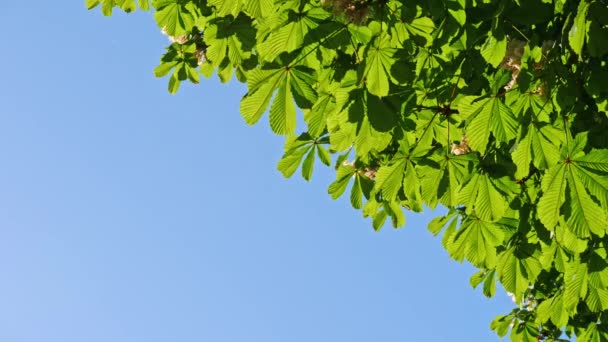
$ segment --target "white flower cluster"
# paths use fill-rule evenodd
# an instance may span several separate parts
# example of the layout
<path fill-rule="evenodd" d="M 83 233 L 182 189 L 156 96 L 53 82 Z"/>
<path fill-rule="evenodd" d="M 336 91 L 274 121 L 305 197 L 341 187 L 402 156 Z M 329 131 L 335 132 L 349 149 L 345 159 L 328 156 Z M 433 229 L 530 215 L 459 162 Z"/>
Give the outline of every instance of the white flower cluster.
<path fill-rule="evenodd" d="M 351 22 L 357 25 L 361 25 L 366 23 L 369 17 L 370 7 L 371 1 L 367 0 L 321 0 L 321 5 L 327 7 L 332 7 L 335 15 L 344 15 Z"/>
<path fill-rule="evenodd" d="M 526 42 L 515 39 L 510 39 L 507 44 L 507 51 L 505 56 L 500 66 L 501 68 L 512 71 L 512 77 L 508 84 L 504 86 L 504 89 L 508 91 L 514 86 L 517 81 L 521 68 L 521 59 L 524 53 Z"/>
<path fill-rule="evenodd" d="M 365 170 L 357 170 L 356 173 L 359 173 L 372 180 L 375 180 L 376 176 L 377 170 L 366 167 Z M 348 161 L 344 161 L 342 164 L 343 166 L 350 167 L 354 169 L 356 169 L 354 162 Z"/>
<path fill-rule="evenodd" d="M 161 29 L 161 33 L 166 36 L 168 37 L 169 41 L 173 43 L 184 44 L 188 42 L 189 41 L 189 37 L 188 35 L 172 36 L 169 35 L 166 30 L 166 26 Z"/>
<path fill-rule="evenodd" d="M 468 141 L 465 133 L 463 135 L 459 144 L 452 143 L 451 148 L 451 153 L 454 155 L 462 155 L 470 152 L 471 150 L 468 144 Z"/>

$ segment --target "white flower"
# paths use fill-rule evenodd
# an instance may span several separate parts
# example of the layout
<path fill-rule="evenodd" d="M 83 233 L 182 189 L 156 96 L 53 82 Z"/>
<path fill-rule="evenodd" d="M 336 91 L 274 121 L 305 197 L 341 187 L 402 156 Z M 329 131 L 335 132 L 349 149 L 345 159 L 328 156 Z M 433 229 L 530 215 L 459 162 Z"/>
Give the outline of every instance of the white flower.
<path fill-rule="evenodd" d="M 451 153 L 454 155 L 462 155 L 470 152 L 471 150 L 468 144 L 468 141 L 466 135 L 463 135 L 461 139 L 461 140 L 460 144 L 454 144 L 454 142 L 451 146 Z"/>
<path fill-rule="evenodd" d="M 166 26 L 164 26 L 161 30 L 161 32 L 162 34 L 167 36 L 170 42 L 175 43 L 177 42 L 179 44 L 185 44 L 189 39 L 188 35 L 175 36 L 171 36 L 167 33 L 166 28 Z"/>

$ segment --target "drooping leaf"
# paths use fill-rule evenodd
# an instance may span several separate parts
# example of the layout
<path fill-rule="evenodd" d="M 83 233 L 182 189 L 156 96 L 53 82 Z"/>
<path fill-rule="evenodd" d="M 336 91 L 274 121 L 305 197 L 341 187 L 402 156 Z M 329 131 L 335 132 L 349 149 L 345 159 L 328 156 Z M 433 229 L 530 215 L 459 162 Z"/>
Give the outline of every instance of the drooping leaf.
<path fill-rule="evenodd" d="M 510 109 L 498 97 L 482 99 L 474 102 L 478 97 L 468 97 L 460 101 L 459 108 L 460 112 L 467 123 L 466 127 L 468 142 L 472 150 L 484 154 L 486 150 L 490 133 L 495 137 L 498 142 L 508 142 L 516 136 L 517 128 L 517 121 Z"/>
<path fill-rule="evenodd" d="M 590 4 L 586 1 L 580 1 L 578 7 L 576 16 L 568 34 L 568 39 L 570 46 L 574 51 L 577 55 L 581 55 L 585 40 L 587 25 L 587 12 Z"/>

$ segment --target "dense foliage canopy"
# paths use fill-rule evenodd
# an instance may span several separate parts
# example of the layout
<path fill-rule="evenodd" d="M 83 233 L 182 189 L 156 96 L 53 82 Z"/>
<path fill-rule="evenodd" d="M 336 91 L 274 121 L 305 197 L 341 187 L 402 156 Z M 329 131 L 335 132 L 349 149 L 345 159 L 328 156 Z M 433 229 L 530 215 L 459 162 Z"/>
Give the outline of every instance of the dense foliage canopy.
<path fill-rule="evenodd" d="M 467 260 L 480 270 L 470 279 L 473 286 L 481 285 L 484 296 L 494 296 L 497 280 L 513 296 L 517 306 L 512 312 L 495 318 L 490 327 L 502 336 L 509 333 L 513 341 L 555 341 L 576 335 L 577 341 L 608 341 L 608 78 L 608 0 L 228 0 L 152 0 L 155 20 L 171 41 L 155 72 L 158 77 L 169 76 L 169 92 L 177 92 L 181 81 L 199 82 L 200 74 L 209 77 L 216 73 L 224 83 L 235 77 L 249 87 L 240 104 L 241 116 L 252 125 L 268 112 L 271 131 L 286 136 L 284 155 L 277 167 L 288 178 L 301 166 L 302 177 L 309 180 L 316 160 L 330 166 L 333 154 L 337 176 L 327 191 L 335 199 L 350 189 L 350 202 L 380 229 L 388 218 L 396 228 L 405 224 L 404 209 L 417 212 L 442 205 L 450 210 L 428 226 L 435 235 L 443 232 L 443 244 L 454 260 Z M 89 9 L 100 5 L 104 14 L 109 16 L 115 6 L 127 11 L 150 8 L 146 0 L 85 0 Z M 302 113 L 306 127 L 297 127 L 297 113 Z"/>

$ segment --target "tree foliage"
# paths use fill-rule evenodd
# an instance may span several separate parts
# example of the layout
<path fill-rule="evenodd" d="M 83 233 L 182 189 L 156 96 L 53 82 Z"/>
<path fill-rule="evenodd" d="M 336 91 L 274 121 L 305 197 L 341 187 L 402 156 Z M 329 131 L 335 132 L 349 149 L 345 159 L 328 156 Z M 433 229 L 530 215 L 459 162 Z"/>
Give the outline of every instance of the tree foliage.
<path fill-rule="evenodd" d="M 200 74 L 208 78 L 215 74 L 225 83 L 235 78 L 249 88 L 241 101 L 240 112 L 247 124 L 255 124 L 267 113 L 271 131 L 286 138 L 284 154 L 277 167 L 288 178 L 300 168 L 303 177 L 309 180 L 317 159 L 327 166 L 334 162 L 337 177 L 327 191 L 335 199 L 349 190 L 350 202 L 379 230 L 389 218 L 394 228 L 405 224 L 404 209 L 419 212 L 424 208 L 447 207 L 448 213 L 431 221 L 430 232 L 443 235 L 443 246 L 455 260 L 466 260 L 480 270 L 470 280 L 474 287 L 481 285 L 484 296 L 494 296 L 497 281 L 512 295 L 518 307 L 492 321 L 491 328 L 501 336 L 509 334 L 513 341 L 558 341 L 576 336 L 577 341 L 608 341 L 608 133 L 608 0 L 311 0 L 153 0 L 151 4 L 158 27 L 172 39 L 154 74 L 169 77 L 169 92 L 176 92 L 183 81 L 200 82 Z M 148 0 L 85 0 L 89 8 L 100 6 L 106 16 L 117 6 L 126 11 L 149 8 Z M 298 115 L 302 115 L 306 127 L 298 127 Z"/>

